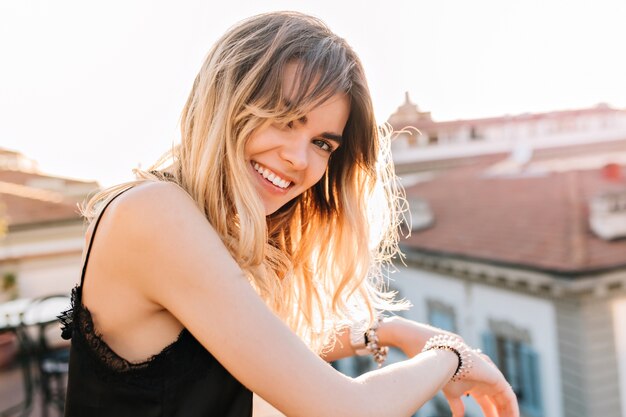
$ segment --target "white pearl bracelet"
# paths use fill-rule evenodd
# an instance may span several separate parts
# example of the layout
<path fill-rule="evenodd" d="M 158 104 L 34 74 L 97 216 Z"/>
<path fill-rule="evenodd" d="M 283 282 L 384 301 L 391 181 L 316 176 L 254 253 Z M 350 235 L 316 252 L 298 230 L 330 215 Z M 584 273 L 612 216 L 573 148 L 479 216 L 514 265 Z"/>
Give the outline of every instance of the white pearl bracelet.
<path fill-rule="evenodd" d="M 456 354 L 458 358 L 458 365 L 455 372 L 451 378 L 451 381 L 458 381 L 466 377 L 473 365 L 472 361 L 470 357 L 471 349 L 457 337 L 446 335 L 437 335 L 431 337 L 426 343 L 422 351 L 423 352 L 435 349 L 449 350 Z"/>

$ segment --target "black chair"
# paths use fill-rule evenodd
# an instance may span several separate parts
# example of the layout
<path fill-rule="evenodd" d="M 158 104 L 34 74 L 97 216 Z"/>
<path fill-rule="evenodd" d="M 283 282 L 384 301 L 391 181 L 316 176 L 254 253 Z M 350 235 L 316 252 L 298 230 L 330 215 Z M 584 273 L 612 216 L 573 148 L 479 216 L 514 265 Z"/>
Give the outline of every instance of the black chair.
<path fill-rule="evenodd" d="M 18 347 L 17 361 L 21 372 L 23 388 L 23 397 L 20 402 L 10 407 L 0 411 L 0 417 L 12 417 L 16 416 L 25 417 L 29 415 L 32 411 L 34 401 L 35 381 L 35 377 L 33 373 L 33 353 L 35 346 L 33 341 L 29 334 L 28 330 L 24 324 L 23 313 L 20 313 L 17 325 L 9 331 L 16 336 Z M 14 321 L 7 316 L 7 321 Z"/>
<path fill-rule="evenodd" d="M 34 299 L 29 305 L 23 316 L 24 326 L 30 328 L 32 339 L 32 348 L 31 352 L 35 367 L 34 380 L 41 396 L 42 416 L 48 417 L 50 406 L 57 411 L 58 415 L 62 416 L 64 411 L 66 379 L 69 361 L 69 344 L 60 338 L 61 333 L 59 315 L 70 306 L 70 298 L 66 295 L 50 295 Z"/>

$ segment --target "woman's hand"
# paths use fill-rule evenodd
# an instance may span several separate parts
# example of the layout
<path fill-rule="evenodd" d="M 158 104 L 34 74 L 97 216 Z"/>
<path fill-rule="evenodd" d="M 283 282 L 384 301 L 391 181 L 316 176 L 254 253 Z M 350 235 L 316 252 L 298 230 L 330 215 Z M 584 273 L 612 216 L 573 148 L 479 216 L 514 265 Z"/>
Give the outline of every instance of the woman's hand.
<path fill-rule="evenodd" d="M 483 410 L 485 417 L 519 417 L 517 400 L 512 389 L 500 371 L 488 356 L 478 351 L 471 351 L 470 356 L 473 363 L 473 367 L 465 378 L 458 382 L 450 382 L 442 389 L 449 403 L 454 417 L 462 417 L 464 413 L 464 405 L 461 399 L 462 395 L 469 394 L 476 400 Z M 399 348 L 408 357 L 412 357 L 420 353 L 427 340 L 432 336 L 441 335 L 453 336 L 463 341 L 461 337 L 453 333 L 434 327 L 399 317 L 392 317 L 386 319 L 379 333 L 383 332 L 382 336 L 387 344 Z"/>
<path fill-rule="evenodd" d="M 517 399 L 513 390 L 500 371 L 488 356 L 477 350 L 471 350 L 469 357 L 472 363 L 469 373 L 459 381 L 452 381 L 444 386 L 443 392 L 450 405 L 454 417 L 464 417 L 464 405 L 461 399 L 462 395 L 471 395 L 481 407 L 485 417 L 519 417 L 519 412 Z"/>

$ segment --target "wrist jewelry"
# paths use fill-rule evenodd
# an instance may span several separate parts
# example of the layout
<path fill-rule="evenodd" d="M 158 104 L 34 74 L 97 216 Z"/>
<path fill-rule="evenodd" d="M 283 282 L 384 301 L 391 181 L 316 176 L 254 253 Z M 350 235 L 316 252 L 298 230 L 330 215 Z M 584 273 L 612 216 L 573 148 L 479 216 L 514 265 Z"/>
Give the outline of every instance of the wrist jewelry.
<path fill-rule="evenodd" d="M 458 358 L 458 365 L 455 372 L 451 378 L 451 381 L 458 381 L 466 377 L 473 365 L 470 356 L 471 349 L 457 337 L 446 335 L 436 335 L 427 340 L 422 352 L 435 349 L 449 350 L 456 354 Z"/>
<path fill-rule="evenodd" d="M 364 356 L 372 354 L 374 359 L 380 368 L 386 359 L 389 350 L 387 346 L 380 346 L 378 337 L 376 332 L 383 318 L 379 318 L 371 327 L 364 332 L 362 330 L 365 326 L 365 322 L 359 322 L 360 325 L 353 326 L 350 331 L 350 339 L 351 345 L 356 354 L 360 356 Z"/>

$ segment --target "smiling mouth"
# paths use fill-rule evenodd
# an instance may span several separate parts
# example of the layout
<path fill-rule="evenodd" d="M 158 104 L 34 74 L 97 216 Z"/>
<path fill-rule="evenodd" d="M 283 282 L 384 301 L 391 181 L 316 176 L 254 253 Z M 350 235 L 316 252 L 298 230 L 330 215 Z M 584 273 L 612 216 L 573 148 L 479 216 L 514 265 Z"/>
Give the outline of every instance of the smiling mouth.
<path fill-rule="evenodd" d="M 292 184 L 292 182 L 284 179 L 279 176 L 275 173 L 267 168 L 262 166 L 255 161 L 251 161 L 252 166 L 264 179 L 272 184 L 278 188 L 283 189 L 283 190 L 289 188 Z"/>

